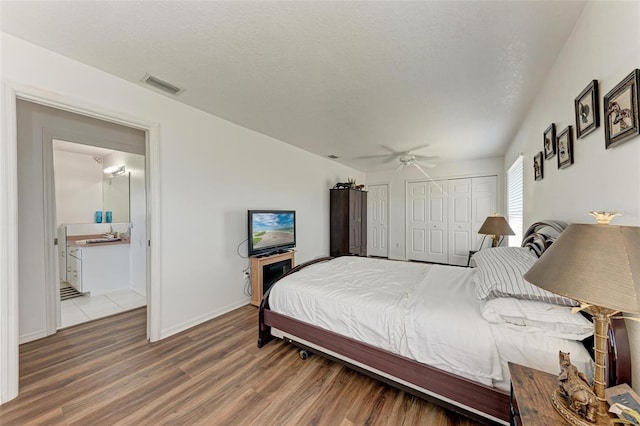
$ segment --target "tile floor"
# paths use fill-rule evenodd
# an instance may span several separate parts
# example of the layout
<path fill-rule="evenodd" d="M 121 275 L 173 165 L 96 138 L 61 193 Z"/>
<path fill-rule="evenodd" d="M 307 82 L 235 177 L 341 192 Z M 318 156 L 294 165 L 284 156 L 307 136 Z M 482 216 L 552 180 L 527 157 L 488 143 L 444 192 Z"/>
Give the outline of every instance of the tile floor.
<path fill-rule="evenodd" d="M 146 306 L 146 298 L 135 291 L 129 290 L 124 290 L 94 297 L 84 296 L 61 301 L 61 328 L 67 327 L 140 307 Z"/>

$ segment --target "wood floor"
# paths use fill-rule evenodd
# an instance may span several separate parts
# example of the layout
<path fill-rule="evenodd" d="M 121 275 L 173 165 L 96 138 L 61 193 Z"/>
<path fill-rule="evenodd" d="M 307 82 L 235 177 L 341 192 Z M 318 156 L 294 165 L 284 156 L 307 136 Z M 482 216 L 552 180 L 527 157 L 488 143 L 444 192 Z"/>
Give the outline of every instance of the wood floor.
<path fill-rule="evenodd" d="M 150 343 L 145 340 L 146 312 L 144 308 L 72 327 L 44 339 L 22 345 L 20 349 L 20 390 L 18 398 L 0 406 L 0 425 L 193 425 L 473 425 L 473 422 L 318 356 L 302 361 L 294 347 L 281 341 L 271 342 L 261 349 L 257 348 L 257 308 L 248 305 L 201 325 L 158 342 Z"/>

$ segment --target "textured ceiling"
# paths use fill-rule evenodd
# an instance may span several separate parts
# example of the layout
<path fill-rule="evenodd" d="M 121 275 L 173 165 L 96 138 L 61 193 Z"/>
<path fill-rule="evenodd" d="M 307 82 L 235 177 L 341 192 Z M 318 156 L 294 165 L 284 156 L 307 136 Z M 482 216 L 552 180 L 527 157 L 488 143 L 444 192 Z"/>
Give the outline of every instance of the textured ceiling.
<path fill-rule="evenodd" d="M 1 1 L 1 30 L 138 84 L 146 72 L 187 90 L 174 99 L 320 155 L 336 154 L 341 162 L 367 172 L 391 167 L 376 160 L 354 159 L 430 144 L 417 154 L 440 156 L 440 161 L 489 157 L 503 154 L 585 5 L 583 1 L 471 1 L 439 2 L 363 1 L 245 2 L 125 1 L 75 2 Z"/>

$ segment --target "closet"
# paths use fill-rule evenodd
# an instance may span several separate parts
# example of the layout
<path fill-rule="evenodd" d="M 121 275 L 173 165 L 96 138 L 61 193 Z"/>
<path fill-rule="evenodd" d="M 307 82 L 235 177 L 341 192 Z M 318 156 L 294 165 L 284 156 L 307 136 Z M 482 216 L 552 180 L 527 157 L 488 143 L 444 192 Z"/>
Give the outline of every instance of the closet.
<path fill-rule="evenodd" d="M 457 179 L 414 182 L 407 182 L 407 222 L 406 245 L 407 259 L 466 266 L 469 250 L 477 250 L 483 236 L 476 234 L 487 216 L 497 211 L 497 176 L 488 176 Z"/>
<path fill-rule="evenodd" d="M 367 192 L 353 189 L 330 189 L 330 256 L 337 256 L 350 255 L 367 256 Z"/>

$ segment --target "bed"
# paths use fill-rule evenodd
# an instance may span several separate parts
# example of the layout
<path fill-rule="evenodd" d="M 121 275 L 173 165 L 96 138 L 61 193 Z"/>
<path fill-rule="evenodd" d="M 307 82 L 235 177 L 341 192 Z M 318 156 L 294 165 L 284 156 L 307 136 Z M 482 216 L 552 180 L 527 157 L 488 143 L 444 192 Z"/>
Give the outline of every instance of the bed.
<path fill-rule="evenodd" d="M 294 268 L 265 294 L 260 307 L 258 347 L 262 347 L 273 337 L 283 339 L 306 351 L 318 353 L 408 392 L 480 421 L 509 424 L 509 382 L 507 362 L 511 361 L 552 372 L 557 370 L 557 352 L 559 348 L 572 353 L 572 361 L 583 371 L 589 371 L 591 364 L 588 349 L 593 345 L 583 332 L 590 327 L 586 320 L 568 329 L 539 331 L 530 321 L 512 317 L 512 307 L 544 306 L 539 300 L 515 299 L 503 288 L 484 288 L 481 284 L 492 280 L 486 276 L 496 273 L 493 266 L 495 258 L 483 259 L 487 254 L 516 256 L 530 262 L 544 252 L 566 225 L 557 221 L 544 221 L 532 225 L 524 235 L 522 250 L 484 250 L 473 257 L 481 264 L 477 269 L 378 259 L 351 257 L 317 259 Z M 630 383 L 630 357 L 624 320 L 614 320 L 610 331 L 608 371 L 610 383 Z M 514 277 L 522 273 L 510 268 L 519 261 L 509 258 L 506 274 Z M 558 312 L 548 309 L 537 315 L 547 316 L 550 311 L 554 316 L 570 308 L 558 308 Z M 508 323 L 503 324 L 502 305 L 509 306 Z M 553 305 L 571 302 L 553 299 Z M 496 293 L 480 301 L 483 293 Z M 529 253 L 535 253 L 531 261 Z"/>

